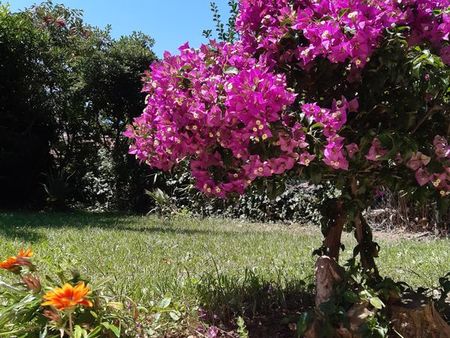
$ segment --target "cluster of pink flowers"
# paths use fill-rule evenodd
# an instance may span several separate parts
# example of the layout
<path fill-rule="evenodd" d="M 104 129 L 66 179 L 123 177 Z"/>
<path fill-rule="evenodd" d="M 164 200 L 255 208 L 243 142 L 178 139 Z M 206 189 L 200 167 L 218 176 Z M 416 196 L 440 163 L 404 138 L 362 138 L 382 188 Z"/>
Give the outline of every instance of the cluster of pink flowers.
<path fill-rule="evenodd" d="M 153 167 L 168 170 L 185 159 L 190 161 L 191 170 L 198 188 L 207 194 L 224 197 L 232 193 L 242 193 L 255 179 L 282 174 L 296 167 L 325 164 L 326 170 L 349 170 L 352 160 L 365 161 L 366 167 L 379 167 L 389 152 L 375 136 L 369 149 L 362 154 L 362 144 L 350 142 L 343 137 L 347 121 L 357 113 L 359 104 L 356 98 L 348 100 L 344 97 L 333 100 L 330 107 L 322 107 L 289 89 L 282 65 L 307 69 L 318 58 L 325 58 L 334 63 L 345 63 L 356 72 L 363 68 L 380 42 L 387 29 L 392 29 L 399 25 L 409 25 L 408 38 L 411 44 L 426 42 L 439 52 L 444 62 L 449 63 L 449 12 L 444 9 L 450 5 L 450 0 L 261 0 L 241 0 L 237 24 L 240 40 L 235 43 L 217 43 L 213 41 L 194 50 L 187 44 L 181 46 L 178 55 L 165 54 L 162 61 L 153 63 L 147 77 L 143 90 L 147 95 L 147 107 L 124 134 L 134 141 L 129 150 L 137 158 Z M 434 143 L 437 157 L 445 169 L 443 173 L 429 173 L 426 167 L 431 159 L 418 152 L 406 163 L 414 171 L 419 185 L 432 184 L 446 195 L 450 191 L 448 166 L 449 148 L 445 138 L 437 137 Z M 311 128 L 319 125 L 319 133 Z"/>
<path fill-rule="evenodd" d="M 412 46 L 426 41 L 431 43 L 432 47 L 436 49 L 445 64 L 450 65 L 450 35 L 450 0 L 409 0 L 408 3 L 410 6 L 406 12 L 407 23 L 411 28 L 411 35 L 409 38 L 409 42 Z M 441 13 L 438 15 L 434 14 L 437 11 Z M 411 7 L 416 9 L 414 11 Z"/>
<path fill-rule="evenodd" d="M 362 68 L 369 59 L 372 53 L 377 46 L 386 29 L 391 29 L 405 24 L 411 28 L 410 39 L 412 44 L 428 40 L 435 48 L 441 48 L 443 42 L 449 42 L 449 12 L 445 10 L 450 4 L 449 0 L 406 0 L 394 1 L 378 0 L 366 1 L 344 0 L 268 0 L 241 0 L 240 5 L 240 13 L 237 20 L 237 28 L 242 37 L 244 48 L 251 53 L 258 51 L 272 64 L 290 62 L 296 62 L 302 67 L 307 67 L 318 57 L 326 58 L 333 63 L 349 62 L 356 68 Z M 449 47 L 444 46 L 441 51 L 444 61 L 448 63 Z M 442 10 L 442 13 L 435 14 L 434 10 Z"/>
<path fill-rule="evenodd" d="M 317 103 L 305 104 L 302 105 L 302 110 L 305 115 L 305 117 L 321 125 L 323 134 L 326 139 L 326 144 L 323 153 L 323 161 L 329 166 L 334 169 L 348 170 L 349 164 L 347 157 L 352 158 L 359 149 L 358 145 L 352 143 L 345 146 L 344 143 L 344 138 L 338 134 L 339 130 L 344 126 L 347 121 L 347 113 L 356 112 L 358 108 L 358 103 L 357 99 L 354 99 L 349 102 L 342 96 L 341 100 L 333 100 L 331 109 L 318 107 Z"/>
<path fill-rule="evenodd" d="M 163 62 L 153 64 L 151 68 L 151 77 L 145 85 L 144 90 L 148 95 L 146 108 L 128 129 L 124 135 L 134 140 L 129 152 L 150 165 L 167 171 L 185 157 L 191 158 L 191 171 L 197 182 L 197 186 L 206 193 L 223 197 L 232 192 L 242 193 L 247 186 L 258 177 L 280 174 L 292 168 L 298 159 L 306 163 L 312 159 L 310 155 L 304 154 L 300 155 L 293 152 L 294 146 L 306 147 L 305 141 L 299 146 L 302 131 L 300 125 L 290 126 L 285 110 L 294 102 L 296 95 L 286 89 L 285 75 L 271 73 L 265 65 L 257 61 L 240 49 L 239 45 L 222 43 L 209 46 L 203 45 L 198 51 L 185 45 L 180 48 L 180 55 L 173 56 L 167 53 Z M 272 146 L 278 148 L 278 155 L 251 152 L 251 147 L 267 147 Z M 290 136 L 294 133 L 300 139 L 293 141 Z"/>
<path fill-rule="evenodd" d="M 421 186 L 431 183 L 439 192 L 443 197 L 450 195 L 450 169 L 449 165 L 450 159 L 450 146 L 448 143 L 447 139 L 441 136 L 437 135 L 433 141 L 435 157 L 436 161 L 441 163 L 443 170 L 442 172 L 430 173 L 430 171 L 427 167 L 431 161 L 431 157 L 419 152 L 414 153 L 406 164 L 411 170 L 415 171 L 415 176 L 418 183 Z"/>
<path fill-rule="evenodd" d="M 443 41 L 449 42 L 450 26 L 450 12 L 449 8 L 450 4 L 450 0 L 405 0 L 405 21 L 411 29 L 411 33 L 409 40 L 411 45 L 416 45 L 425 41 L 430 42 L 435 49 L 440 49 Z M 438 15 L 435 15 L 436 11 L 439 11 Z"/>

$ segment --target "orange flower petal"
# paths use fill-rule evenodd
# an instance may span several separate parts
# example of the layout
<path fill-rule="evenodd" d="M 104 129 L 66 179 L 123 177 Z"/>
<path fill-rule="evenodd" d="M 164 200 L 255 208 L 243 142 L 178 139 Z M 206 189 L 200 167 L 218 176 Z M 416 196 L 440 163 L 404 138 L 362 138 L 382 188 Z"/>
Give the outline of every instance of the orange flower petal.
<path fill-rule="evenodd" d="M 17 256 L 12 256 L 1 262 L 0 263 L 0 268 L 8 270 L 13 271 L 21 267 L 22 266 L 28 266 L 32 265 L 29 259 L 32 255 L 33 254 L 31 250 L 32 249 L 29 249 L 25 250 L 21 249 L 18 254 Z"/>
<path fill-rule="evenodd" d="M 45 306 L 52 306 L 58 310 L 62 310 L 75 307 L 77 306 L 92 307 L 93 303 L 85 297 L 90 292 L 90 288 L 86 286 L 84 282 L 79 282 L 75 287 L 68 283 L 64 284 L 62 287 L 58 287 L 46 293 L 43 297 L 45 301 L 40 305 Z"/>
<path fill-rule="evenodd" d="M 31 257 L 33 256 L 33 252 L 32 252 L 31 248 L 29 248 L 25 250 L 24 249 L 20 249 L 19 254 L 18 252 L 18 257 Z"/>

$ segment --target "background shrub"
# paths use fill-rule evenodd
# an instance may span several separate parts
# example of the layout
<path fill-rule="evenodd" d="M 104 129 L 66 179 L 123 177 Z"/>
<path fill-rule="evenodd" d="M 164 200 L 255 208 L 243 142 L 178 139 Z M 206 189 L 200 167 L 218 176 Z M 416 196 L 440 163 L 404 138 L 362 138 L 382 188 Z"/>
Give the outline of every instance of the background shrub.
<path fill-rule="evenodd" d="M 141 78 L 155 56 L 152 50 L 153 40 L 145 34 L 135 33 L 114 40 L 110 35 L 109 28 L 102 30 L 84 23 L 82 12 L 53 4 L 49 1 L 14 14 L 5 6 L 0 7 L 0 181 L 2 188 L 0 194 L 0 207 L 25 207 L 63 209 L 72 206 L 146 212 L 150 204 L 143 191 L 149 186 L 148 171 L 141 168 L 137 162 L 126 155 L 128 143 L 121 135 L 125 127 L 144 107 L 144 97 L 141 93 Z"/>

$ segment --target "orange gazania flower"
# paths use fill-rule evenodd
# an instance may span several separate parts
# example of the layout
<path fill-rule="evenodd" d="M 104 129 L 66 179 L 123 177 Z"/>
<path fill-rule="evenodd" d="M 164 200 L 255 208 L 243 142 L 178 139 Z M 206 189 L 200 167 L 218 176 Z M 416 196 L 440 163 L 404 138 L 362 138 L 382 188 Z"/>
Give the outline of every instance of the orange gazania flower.
<path fill-rule="evenodd" d="M 40 305 L 45 306 L 51 306 L 59 310 L 69 310 L 74 308 L 79 305 L 86 307 L 92 307 L 93 305 L 91 301 L 86 298 L 90 291 L 90 288 L 86 286 L 84 282 L 80 282 L 75 287 L 68 283 L 64 284 L 61 288 L 59 287 L 55 288 L 44 295 L 43 298 L 45 301 Z"/>
<path fill-rule="evenodd" d="M 21 267 L 24 266 L 30 266 L 32 265 L 29 259 L 31 256 L 32 258 L 33 253 L 31 249 L 21 249 L 18 254 L 17 256 L 13 256 L 8 258 L 0 263 L 0 269 L 5 269 L 13 272 L 17 272 L 20 271 Z"/>
<path fill-rule="evenodd" d="M 32 252 L 31 248 L 29 248 L 25 250 L 23 249 L 21 249 L 18 254 L 18 257 L 29 258 L 33 256 L 33 252 Z"/>

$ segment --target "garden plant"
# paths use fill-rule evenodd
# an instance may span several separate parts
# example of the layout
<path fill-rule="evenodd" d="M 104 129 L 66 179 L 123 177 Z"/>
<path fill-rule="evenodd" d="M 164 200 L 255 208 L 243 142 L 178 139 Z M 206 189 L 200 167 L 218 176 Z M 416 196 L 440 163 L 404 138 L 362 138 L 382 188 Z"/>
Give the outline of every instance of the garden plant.
<path fill-rule="evenodd" d="M 78 273 L 74 272 L 70 278 L 66 278 L 63 273 L 59 275 L 62 287 L 49 285 L 58 283 L 50 277 L 42 278 L 32 261 L 33 253 L 31 249 L 21 249 L 16 256 L 12 256 L 0 262 L 0 270 L 6 270 L 16 275 L 15 282 L 8 283 L 0 280 L 2 303 L 2 309 L 0 313 L 0 325 L 2 329 L 1 336 L 8 337 L 92 337 L 120 337 L 122 319 L 113 306 L 119 304 L 110 302 L 102 293 L 100 289 L 94 291 Z"/>
<path fill-rule="evenodd" d="M 405 295 L 395 283 L 379 275 L 375 260 L 380 248 L 374 240 L 363 213 L 384 187 L 420 201 L 434 201 L 442 214 L 448 213 L 450 198 L 450 148 L 448 141 L 450 130 L 450 44 L 450 0 L 318 0 L 240 0 L 236 21 L 236 35 L 224 33 L 220 42 L 212 40 L 196 50 L 185 43 L 176 56 L 166 52 L 162 61 L 153 63 L 146 75 L 143 91 L 148 94 L 144 113 L 135 120 L 124 134 L 133 141 L 129 152 L 150 166 L 168 171 L 187 160 L 198 189 L 208 196 L 230 198 L 242 194 L 252 185 L 273 196 L 282 194 L 287 178 L 298 177 L 316 184 L 331 184 L 338 192 L 323 201 L 321 222 L 324 238 L 316 270 L 318 299 L 314 323 L 304 320 L 306 335 L 354 337 L 361 333 L 361 327 L 372 328 L 371 334 L 384 334 L 370 320 L 383 317 L 378 310 L 385 309 Z M 447 336 L 450 330 L 434 311 L 432 316 L 416 315 L 402 332 L 406 336 Z M 357 243 L 352 253 L 359 261 L 352 260 L 345 274 L 337 264 L 342 247 L 341 236 L 344 229 L 354 231 Z M 351 324 L 352 315 L 366 313 L 365 323 Z M 321 289 L 320 281 L 333 285 L 334 292 Z M 331 300 L 345 306 L 330 308 Z M 349 296 L 338 300 L 336 294 Z M 409 314 L 405 313 L 404 321 L 408 323 Z"/>
<path fill-rule="evenodd" d="M 140 78 L 143 70 L 156 58 L 152 50 L 153 40 L 147 35 L 136 33 L 116 39 L 112 38 L 109 28 L 103 29 L 91 26 L 85 22 L 81 11 L 48 1 L 44 1 L 27 9 L 15 13 L 3 0 L 0 4 L 0 112 L 0 186 L 0 203 L 3 208 L 40 208 L 44 206 L 53 210 L 66 210 L 70 207 L 82 207 L 100 210 L 147 210 L 144 192 L 147 182 L 148 171 L 140 168 L 134 160 L 126 155 L 127 143 L 122 134 L 123 129 L 144 107 Z M 93 157 L 96 161 L 84 161 Z"/>

